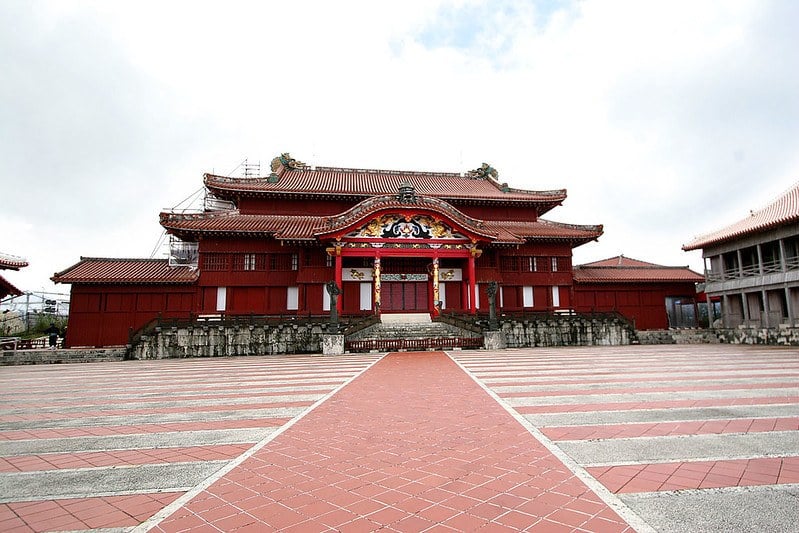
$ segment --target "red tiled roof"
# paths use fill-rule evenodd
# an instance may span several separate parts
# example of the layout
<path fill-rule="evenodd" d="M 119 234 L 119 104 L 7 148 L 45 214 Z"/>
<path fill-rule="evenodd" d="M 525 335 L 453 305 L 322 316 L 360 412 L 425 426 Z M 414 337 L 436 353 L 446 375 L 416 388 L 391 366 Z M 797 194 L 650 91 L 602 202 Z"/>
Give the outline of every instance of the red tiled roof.
<path fill-rule="evenodd" d="M 28 266 L 28 262 L 24 258 L 4 253 L 0 253 L 0 269 L 5 269 L 18 270 L 21 268 Z"/>
<path fill-rule="evenodd" d="M 415 188 L 417 194 L 452 200 L 470 200 L 478 202 L 515 202 L 541 204 L 539 212 L 543 212 L 561 203 L 566 197 L 566 190 L 532 191 L 510 188 L 489 178 L 474 178 L 455 173 L 396 171 L 318 167 L 301 169 L 283 169 L 277 179 L 263 178 L 236 178 L 205 174 L 204 181 L 207 188 L 223 199 L 242 194 L 325 196 L 365 197 L 396 193 L 400 185 L 407 182 Z"/>
<path fill-rule="evenodd" d="M 254 215 L 242 214 L 237 210 L 219 212 L 186 214 L 161 213 L 161 224 L 169 231 L 179 236 L 190 237 L 199 234 L 227 234 L 272 235 L 278 240 L 316 240 L 317 235 L 325 235 L 333 230 L 344 226 L 347 220 L 354 222 L 345 213 L 336 217 L 322 217 L 278 215 Z M 474 219 L 456 220 L 467 229 L 496 243 L 509 244 L 519 244 L 531 240 L 565 240 L 580 244 L 596 239 L 602 234 L 602 226 L 585 226 L 565 224 L 541 219 L 533 222 L 507 221 L 481 221 Z M 390 202 L 377 206 L 381 209 L 394 205 Z M 395 203 L 399 206 L 407 208 L 408 204 Z M 336 221 L 339 217 L 343 217 L 338 225 Z M 327 225 L 329 219 L 334 221 Z"/>
<path fill-rule="evenodd" d="M 771 229 L 778 226 L 799 221 L 799 182 L 761 210 L 753 211 L 748 217 L 721 229 L 695 238 L 692 242 L 681 247 L 686 251 L 695 250 Z"/>
<path fill-rule="evenodd" d="M 617 256 L 581 265 L 583 267 L 620 267 L 624 268 L 637 267 L 644 267 L 648 268 L 653 267 L 662 268 L 662 266 L 653 263 L 626 257 L 622 255 Z"/>
<path fill-rule="evenodd" d="M 577 246 L 598 238 L 603 232 L 603 225 L 577 225 L 561 223 L 542 219 L 535 221 L 485 221 L 486 228 L 497 233 L 496 243 L 521 243 L 531 240 L 562 240 L 573 241 Z"/>
<path fill-rule="evenodd" d="M 160 224 L 166 229 L 178 235 L 213 234 L 271 235 L 278 239 L 285 240 L 315 240 L 314 233 L 315 229 L 323 225 L 327 217 L 310 216 L 270 215 L 242 214 L 237 210 L 188 214 L 160 213 Z"/>
<path fill-rule="evenodd" d="M 80 261 L 74 265 L 61 272 L 55 273 L 51 279 L 57 283 L 86 284 L 101 284 L 105 283 L 126 284 L 187 284 L 195 282 L 199 275 L 197 270 L 186 266 L 170 267 L 167 260 L 163 259 L 98 258 L 90 258 L 82 257 Z"/>
<path fill-rule="evenodd" d="M 0 299 L 10 295 L 18 296 L 24 293 L 0 275 Z"/>
<path fill-rule="evenodd" d="M 573 270 L 574 282 L 579 283 L 618 283 L 651 282 L 704 282 L 704 277 L 685 266 L 681 267 L 664 266 L 622 256 L 612 258 L 576 266 Z"/>

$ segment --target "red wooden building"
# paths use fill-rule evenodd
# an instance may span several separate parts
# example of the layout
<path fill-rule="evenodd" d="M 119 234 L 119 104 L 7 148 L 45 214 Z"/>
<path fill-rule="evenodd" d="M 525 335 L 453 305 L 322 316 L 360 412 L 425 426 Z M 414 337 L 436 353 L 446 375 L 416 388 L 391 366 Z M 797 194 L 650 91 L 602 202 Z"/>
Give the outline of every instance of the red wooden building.
<path fill-rule="evenodd" d="M 125 344 L 130 333 L 161 313 L 164 317 L 219 313 L 249 315 L 325 315 L 331 303 L 324 284 L 334 279 L 342 292 L 337 301 L 340 313 L 347 315 L 417 311 L 436 314 L 442 310 L 475 313 L 488 308 L 487 283 L 497 281 L 501 287 L 498 303 L 503 311 L 572 309 L 573 303 L 572 248 L 600 237 L 603 226 L 572 225 L 545 220 L 542 216 L 565 200 L 566 190 L 534 191 L 515 189 L 497 180 L 497 172 L 487 164 L 465 174 L 310 167 L 284 154 L 272 161 L 272 173 L 262 178 L 236 178 L 206 174 L 203 179 L 208 195 L 202 212 L 162 212 L 160 223 L 173 238 L 169 260 L 86 258 L 51 278 L 56 282 L 73 285 L 67 342 L 68 346 Z"/>
<path fill-rule="evenodd" d="M 695 327 L 701 324 L 699 303 L 704 300 L 704 295 L 697 295 L 696 284 L 704 281 L 704 277 L 685 266 L 679 267 L 664 266 L 622 256 L 619 256 L 578 266 L 574 270 L 574 309 L 578 312 L 618 312 L 633 322 L 637 329 L 647 330 L 674 327 Z"/>
<path fill-rule="evenodd" d="M 334 280 L 341 291 L 336 303 L 342 315 L 361 315 L 400 312 L 452 312 L 475 313 L 488 311 L 487 285 L 494 280 L 499 284 L 498 305 L 501 312 L 618 311 L 634 321 L 639 329 L 666 328 L 669 299 L 695 297 L 694 283 L 703 279 L 685 267 L 671 268 L 619 257 L 572 269 L 572 249 L 602 235 L 602 225 L 570 225 L 541 218 L 566 199 L 566 190 L 535 191 L 516 189 L 498 181 L 496 171 L 486 164 L 465 174 L 310 167 L 284 154 L 274 160 L 269 176 L 237 178 L 206 174 L 203 179 L 207 194 L 204 209 L 193 212 L 161 212 L 159 221 L 172 238 L 169 259 L 128 259 L 86 258 L 51 278 L 56 282 L 73 284 L 67 346 L 100 346 L 125 344 L 131 332 L 159 315 L 166 318 L 216 314 L 322 316 L 330 313 L 330 298 L 324 284 Z"/>

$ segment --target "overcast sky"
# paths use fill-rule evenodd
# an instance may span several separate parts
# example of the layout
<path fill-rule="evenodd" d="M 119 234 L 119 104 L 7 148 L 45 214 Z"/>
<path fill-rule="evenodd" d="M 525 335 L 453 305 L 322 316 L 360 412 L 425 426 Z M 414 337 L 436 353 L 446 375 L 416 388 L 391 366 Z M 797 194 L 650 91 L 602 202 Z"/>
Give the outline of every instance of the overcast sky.
<path fill-rule="evenodd" d="M 22 290 L 54 290 L 48 277 L 85 257 L 148 257 L 162 233 L 157 214 L 200 189 L 203 172 L 230 173 L 245 157 L 264 166 L 281 151 L 314 165 L 412 170 L 467 171 L 489 162 L 511 187 L 539 190 L 568 188 L 567 202 L 545 216 L 555 221 L 606 226 L 601 240 L 575 249 L 575 264 L 622 254 L 660 264 L 701 266 L 700 252 L 683 253 L 680 246 L 698 235 L 736 221 L 799 181 L 799 1 L 578 1 L 226 2 L 98 2 L 4 0 L 0 2 L 0 177 L 0 251 L 26 257 L 31 267 L 5 276 Z"/>

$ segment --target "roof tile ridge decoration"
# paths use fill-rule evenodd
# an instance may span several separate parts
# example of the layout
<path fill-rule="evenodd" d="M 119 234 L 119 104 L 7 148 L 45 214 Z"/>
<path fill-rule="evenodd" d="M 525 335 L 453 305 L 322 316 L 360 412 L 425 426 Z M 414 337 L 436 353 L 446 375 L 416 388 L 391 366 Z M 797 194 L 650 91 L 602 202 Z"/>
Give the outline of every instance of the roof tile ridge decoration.
<path fill-rule="evenodd" d="M 588 264 L 584 265 L 578 265 L 573 268 L 578 269 L 617 270 L 679 270 L 690 269 L 690 265 L 680 266 L 656 265 L 643 266 L 645 265 L 636 266 L 638 265 L 619 265 L 615 266 L 609 265 L 601 265 L 595 266 Z"/>
<path fill-rule="evenodd" d="M 167 211 L 161 212 L 159 217 L 162 222 L 166 220 L 198 220 L 217 218 L 232 217 L 241 215 L 240 210 L 236 208 L 237 209 L 231 209 L 208 211 L 189 213 L 180 213 Z"/>
<path fill-rule="evenodd" d="M 604 224 L 585 225 L 569 223 L 559 222 L 541 218 L 538 218 L 538 222 L 555 227 L 578 230 L 594 231 L 598 231 L 602 232 L 604 229 Z"/>
<path fill-rule="evenodd" d="M 724 242 L 740 236 L 767 230 L 778 225 L 799 220 L 799 181 L 790 187 L 762 208 L 750 211 L 749 215 L 720 229 L 697 236 L 689 243 L 682 246 L 683 251 L 689 251 Z"/>
<path fill-rule="evenodd" d="M 338 215 L 328 217 L 325 226 L 318 228 L 316 235 L 328 234 L 348 226 L 376 211 L 394 207 L 402 209 L 407 209 L 409 205 L 416 207 L 427 207 L 444 213 L 469 230 L 482 236 L 490 238 L 496 238 L 497 234 L 487 229 L 484 221 L 468 216 L 444 200 L 429 196 L 421 195 L 416 195 L 413 204 L 402 203 L 394 194 L 370 197 L 360 202 L 354 206 Z"/>
<path fill-rule="evenodd" d="M 25 267 L 29 266 L 28 260 L 22 257 L 6 253 L 0 252 L 0 269 L 5 269 L 18 270 Z"/>
<path fill-rule="evenodd" d="M 303 169 L 307 171 L 330 172 L 336 172 L 358 174 L 386 174 L 400 176 L 422 176 L 445 177 L 461 178 L 465 177 L 461 173 L 455 172 L 433 171 L 415 171 L 405 170 L 383 169 L 367 169 L 340 167 L 335 167 L 317 166 L 312 169 Z"/>

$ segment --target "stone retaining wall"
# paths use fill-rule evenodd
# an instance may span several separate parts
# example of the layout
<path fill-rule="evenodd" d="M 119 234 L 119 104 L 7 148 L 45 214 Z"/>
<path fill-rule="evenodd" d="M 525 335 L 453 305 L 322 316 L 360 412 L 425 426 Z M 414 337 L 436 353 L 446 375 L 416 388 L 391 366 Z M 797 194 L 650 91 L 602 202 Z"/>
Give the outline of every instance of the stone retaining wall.
<path fill-rule="evenodd" d="M 322 335 L 331 333 L 329 324 L 324 323 L 303 324 L 232 326 L 208 325 L 157 329 L 153 335 L 143 335 L 139 343 L 130 350 L 129 357 L 135 359 L 155 359 L 193 357 L 236 356 L 281 354 L 294 353 L 320 353 L 322 349 Z"/>
<path fill-rule="evenodd" d="M 629 324 L 620 319 L 614 318 L 594 318 L 579 316 L 551 316 L 527 319 L 516 319 L 500 318 L 500 331 L 505 334 L 507 348 L 563 346 L 618 345 L 624 345 L 631 344 L 635 339 L 635 332 Z"/>
<path fill-rule="evenodd" d="M 643 345 L 676 344 L 718 344 L 720 341 L 716 331 L 711 330 L 697 329 L 672 329 L 668 330 L 655 330 L 637 331 L 638 342 Z"/>
<path fill-rule="evenodd" d="M 5 351 L 0 352 L 0 366 L 40 364 L 79 363 L 121 361 L 125 358 L 126 348 L 84 348 L 51 350 L 47 349 L 39 350 L 27 350 Z"/>
<path fill-rule="evenodd" d="M 793 327 L 785 325 L 774 328 L 757 328 L 741 326 L 737 328 L 723 329 L 719 329 L 715 330 L 716 335 L 720 342 L 734 344 L 755 344 L 770 345 L 793 346 L 799 346 L 799 327 Z"/>

